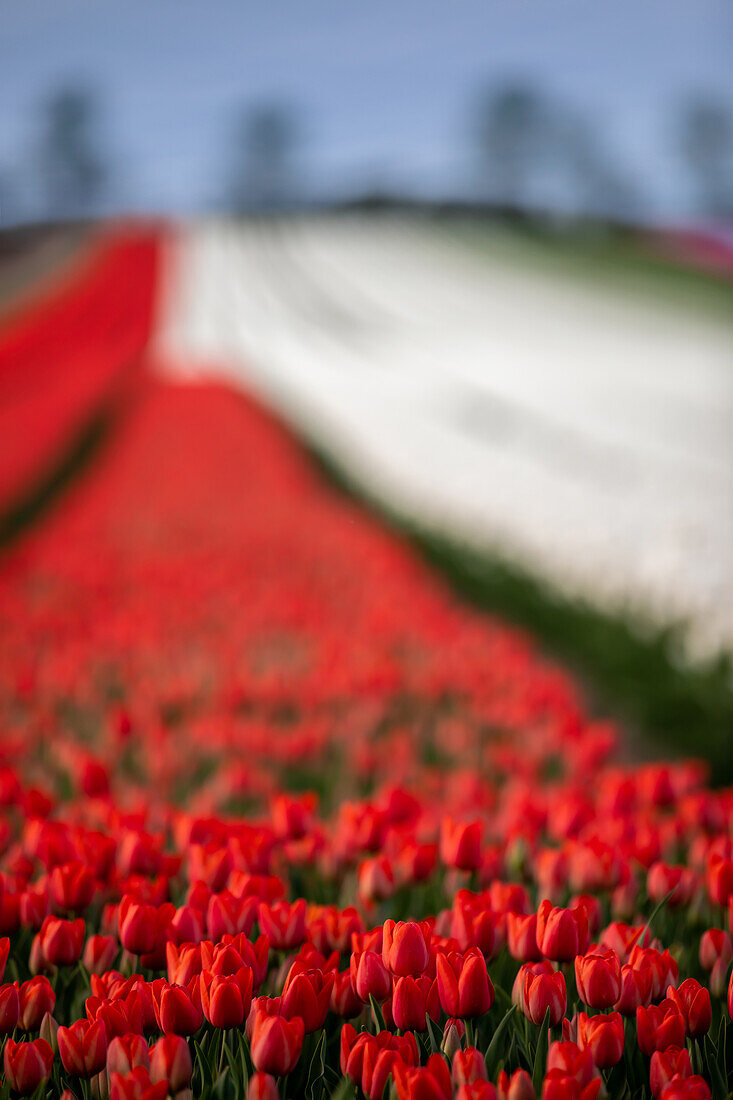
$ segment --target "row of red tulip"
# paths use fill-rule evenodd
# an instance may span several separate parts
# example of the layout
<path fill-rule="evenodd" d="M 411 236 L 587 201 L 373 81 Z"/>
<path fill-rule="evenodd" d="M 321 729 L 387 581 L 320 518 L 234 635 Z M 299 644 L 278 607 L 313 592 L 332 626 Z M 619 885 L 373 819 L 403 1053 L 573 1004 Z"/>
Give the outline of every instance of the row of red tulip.
<path fill-rule="evenodd" d="M 465 609 L 400 543 L 322 483 L 290 437 L 254 404 L 214 384 L 176 385 L 150 379 L 80 485 L 5 559 L 0 580 L 0 935 L 4 935 L 0 1017 L 6 1082 L 16 1093 L 134 1098 L 360 1094 L 378 1100 L 388 1085 L 400 1100 L 593 1099 L 598 1095 L 721 1098 L 733 1052 L 725 998 L 733 952 L 733 792 L 710 789 L 699 763 L 625 765 L 613 726 L 590 718 L 573 678 L 540 655 L 526 636 Z"/>

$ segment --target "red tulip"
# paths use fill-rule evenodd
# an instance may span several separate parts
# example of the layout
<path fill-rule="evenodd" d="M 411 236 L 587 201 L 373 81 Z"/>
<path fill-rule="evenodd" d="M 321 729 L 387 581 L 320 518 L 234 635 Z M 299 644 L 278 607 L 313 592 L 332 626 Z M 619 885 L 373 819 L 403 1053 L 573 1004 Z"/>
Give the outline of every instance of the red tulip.
<path fill-rule="evenodd" d="M 333 974 L 314 969 L 303 972 L 294 972 L 295 968 L 292 968 L 284 985 L 280 1012 L 288 1019 L 299 1017 L 303 1020 L 306 1034 L 319 1030 L 323 1026 L 328 1011 L 334 979 Z"/>
<path fill-rule="evenodd" d="M 453 1059 L 451 1076 L 454 1087 L 464 1084 L 469 1084 L 478 1079 L 488 1080 L 486 1064 L 484 1057 L 475 1047 L 467 1047 L 466 1049 L 457 1051 Z"/>
<path fill-rule="evenodd" d="M 499 1100 L 537 1100 L 531 1077 L 526 1070 L 519 1068 L 509 1077 L 506 1071 L 502 1070 L 499 1075 L 497 1084 Z"/>
<path fill-rule="evenodd" d="M 169 1094 L 168 1082 L 164 1081 L 153 1083 L 149 1071 L 143 1066 L 137 1066 L 126 1075 L 116 1072 L 110 1074 L 109 1100 L 166 1100 Z"/>
<path fill-rule="evenodd" d="M 424 975 L 415 979 L 409 975 L 395 980 L 391 1009 L 395 1025 L 402 1030 L 423 1032 L 427 1030 L 426 1014 L 436 1022 L 440 1015 L 440 1004 L 436 982 Z"/>
<path fill-rule="evenodd" d="M 13 1091 L 23 1096 L 32 1095 L 42 1082 L 46 1081 L 50 1075 L 53 1062 L 53 1052 L 46 1040 L 40 1039 L 29 1042 L 16 1042 L 7 1038 L 4 1051 L 4 1071 L 6 1080 Z"/>
<path fill-rule="evenodd" d="M 548 1051 L 546 1069 L 558 1071 L 564 1076 L 574 1078 L 580 1087 L 585 1087 L 596 1075 L 595 1064 L 590 1050 L 581 1048 L 575 1042 L 567 1041 L 556 1041 L 551 1044 Z"/>
<path fill-rule="evenodd" d="M 481 821 L 475 821 L 468 823 L 457 822 L 446 816 L 442 821 L 440 837 L 440 857 L 446 866 L 465 871 L 477 870 L 481 862 L 481 845 L 483 828 Z"/>
<path fill-rule="evenodd" d="M 157 979 L 152 988 L 156 1021 L 161 1030 L 166 1034 L 172 1034 L 186 1036 L 196 1033 L 203 1021 L 203 1014 L 199 1005 L 194 1002 L 188 989 L 184 987 L 167 983 L 164 979 Z"/>
<path fill-rule="evenodd" d="M 279 1093 L 276 1079 L 272 1076 L 257 1070 L 249 1079 L 247 1094 L 247 1100 L 279 1100 Z"/>
<path fill-rule="evenodd" d="M 53 916 L 47 916 L 44 921 L 38 934 L 38 940 L 43 960 L 50 965 L 62 967 L 71 966 L 80 959 L 84 940 L 85 926 L 84 920 L 80 918 L 70 921 Z"/>
<path fill-rule="evenodd" d="M 621 969 L 618 957 L 611 948 L 597 947 L 584 956 L 577 956 L 575 960 L 575 974 L 578 993 L 582 1001 L 591 1008 L 598 1009 L 609 1008 L 617 1002 L 622 992 Z"/>
<path fill-rule="evenodd" d="M 349 1019 L 359 1015 L 364 1005 L 357 995 L 352 984 L 350 970 L 334 974 L 334 979 L 330 999 L 330 1009 L 336 1015 L 344 1019 Z"/>
<path fill-rule="evenodd" d="M 297 1017 L 288 1021 L 282 1016 L 258 1016 L 254 1025 L 251 1044 L 251 1056 L 256 1069 L 274 1076 L 285 1076 L 290 1073 L 297 1063 L 302 1048 L 305 1031 L 302 1019 Z"/>
<path fill-rule="evenodd" d="M 580 905 L 571 910 L 553 906 L 546 898 L 540 905 L 537 912 L 537 945 L 543 956 L 554 961 L 571 961 L 576 955 L 585 953 L 588 943 L 588 923 L 587 912 L 584 906 Z"/>
<path fill-rule="evenodd" d="M 84 950 L 82 960 L 85 967 L 90 973 L 101 974 L 110 968 L 118 951 L 118 945 L 115 937 L 102 935 L 91 935 L 87 941 Z"/>
<path fill-rule="evenodd" d="M 562 1071 L 555 1069 L 547 1072 L 543 1081 L 542 1100 L 596 1100 L 603 1083 L 599 1075 L 582 1088 L 574 1078 L 563 1075 Z"/>
<path fill-rule="evenodd" d="M 438 954 L 436 961 L 438 989 L 442 1008 L 448 1015 L 467 1019 L 484 1015 L 491 1008 L 494 998 L 494 988 L 488 976 L 485 959 L 478 949 L 471 949 L 462 956 L 456 953 Z"/>
<path fill-rule="evenodd" d="M 539 961 L 542 957 L 542 953 L 537 944 L 537 913 L 525 915 L 523 914 L 507 913 L 507 944 L 511 957 L 522 962 Z"/>
<path fill-rule="evenodd" d="M 291 904 L 284 901 L 278 902 L 273 905 L 261 903 L 258 909 L 258 918 L 261 930 L 268 939 L 271 946 L 276 949 L 288 950 L 298 946 L 304 942 L 307 936 L 306 923 L 306 903 L 303 898 Z"/>
<path fill-rule="evenodd" d="M 187 1041 L 180 1035 L 171 1033 L 165 1035 L 154 1044 L 150 1051 L 150 1075 L 153 1082 L 167 1081 L 173 1095 L 190 1086 L 193 1073 L 193 1068 L 190 1050 Z"/>
<path fill-rule="evenodd" d="M 678 1010 L 684 1017 L 687 1035 L 693 1038 L 699 1038 L 707 1033 L 710 1029 L 712 1017 L 712 1010 L 710 992 L 695 979 L 686 979 L 676 990 L 673 985 L 667 988 L 667 997 L 677 1006 Z"/>
<path fill-rule="evenodd" d="M 109 1074 L 116 1073 L 126 1075 L 139 1066 L 148 1069 L 150 1063 L 148 1047 L 146 1042 L 142 1035 L 134 1034 L 128 1034 L 123 1036 L 116 1036 L 110 1040 L 107 1050 L 106 1067 Z"/>
<path fill-rule="evenodd" d="M 243 967 L 234 975 L 215 975 L 206 970 L 199 977 L 202 1009 L 205 1017 L 216 1028 L 225 1029 L 241 1026 L 246 1019 L 249 1012 L 252 999 L 253 974 L 250 967 Z"/>
<path fill-rule="evenodd" d="M 395 976 L 400 977 L 409 975 L 416 977 L 424 972 L 428 964 L 431 936 L 430 925 L 426 922 L 398 922 L 390 919 L 385 922 L 383 927 L 382 958 L 386 968 Z"/>
<path fill-rule="evenodd" d="M 639 1006 L 648 1006 L 652 998 L 653 976 L 650 968 L 646 966 L 635 968 L 625 963 L 621 968 L 621 991 L 619 997 L 614 1006 L 615 1010 L 626 1016 L 634 1016 Z"/>
<path fill-rule="evenodd" d="M 0 1035 L 8 1035 L 12 1033 L 18 1024 L 20 1009 L 18 989 L 16 985 L 8 984 L 0 986 Z"/>
<path fill-rule="evenodd" d="M 578 1018 L 578 1044 L 581 1049 L 589 1049 L 596 1067 L 603 1069 L 616 1065 L 623 1055 L 624 1043 L 624 1028 L 622 1016 L 616 1012 L 591 1016 L 581 1012 Z"/>
<path fill-rule="evenodd" d="M 556 1026 L 564 1016 L 567 1002 L 566 984 L 563 974 L 559 971 L 554 971 L 549 964 L 524 964 L 520 969 L 515 982 L 516 1001 L 523 1012 L 536 1025 L 542 1024 L 548 1008 L 550 1011 L 550 1026 Z"/>
<path fill-rule="evenodd" d="M 104 1024 L 100 1021 L 91 1022 L 83 1019 L 78 1020 L 69 1027 L 60 1026 L 57 1035 L 58 1048 L 64 1068 L 72 1076 L 83 1078 L 90 1078 L 106 1066 L 107 1038 Z"/>
<path fill-rule="evenodd" d="M 659 1095 L 658 1100 L 711 1100 L 711 1089 L 702 1076 L 693 1075 L 686 1078 L 676 1075 L 663 1088 Z"/>
<path fill-rule="evenodd" d="M 53 1013 L 56 1000 L 56 994 L 47 977 L 39 975 L 21 984 L 18 989 L 19 999 L 19 1026 L 26 1031 L 34 1031 L 38 1029 L 46 1013 Z"/>
<path fill-rule="evenodd" d="M 700 967 L 710 972 L 718 961 L 723 960 L 726 967 L 733 958 L 733 939 L 728 931 L 712 928 L 704 931 L 700 939 L 699 954 Z"/>
<path fill-rule="evenodd" d="M 393 1075 L 399 1100 L 452 1100 L 453 1093 L 450 1072 L 444 1058 L 438 1052 L 430 1055 L 426 1067 L 412 1067 L 399 1060 L 395 1063 Z"/>
<path fill-rule="evenodd" d="M 381 955 L 374 951 L 366 950 L 359 953 L 352 953 L 350 963 L 350 971 L 352 984 L 357 995 L 362 1002 L 367 1003 L 371 995 L 379 1003 L 384 1002 L 390 996 L 392 985 L 391 977 L 382 959 Z"/>
<path fill-rule="evenodd" d="M 651 1057 L 650 1068 L 650 1086 L 653 1097 L 657 1098 L 669 1082 L 676 1076 L 680 1078 L 689 1078 L 692 1074 L 692 1070 L 689 1053 L 686 1049 L 672 1046 L 663 1051 L 654 1051 Z"/>
<path fill-rule="evenodd" d="M 658 1005 L 637 1008 L 636 1015 L 638 1044 L 643 1054 L 649 1056 L 656 1050 L 664 1050 L 671 1046 L 683 1047 L 685 1042 L 685 1019 L 672 1000 L 665 999 Z"/>
<path fill-rule="evenodd" d="M 59 912 L 83 912 L 90 904 L 94 895 L 95 877 L 92 869 L 86 864 L 79 861 L 74 861 L 52 868 L 48 880 L 50 897 L 53 905 Z"/>

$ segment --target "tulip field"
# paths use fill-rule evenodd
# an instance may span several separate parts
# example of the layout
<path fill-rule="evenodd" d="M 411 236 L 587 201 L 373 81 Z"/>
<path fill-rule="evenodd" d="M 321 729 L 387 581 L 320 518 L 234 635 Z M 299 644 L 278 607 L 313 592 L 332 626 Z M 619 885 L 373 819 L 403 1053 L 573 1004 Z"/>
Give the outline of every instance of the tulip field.
<path fill-rule="evenodd" d="M 733 1087 L 733 792 L 715 787 L 703 760 L 638 761 L 614 722 L 592 715 L 579 683 L 540 652 L 531 637 L 464 604 L 400 539 L 324 480 L 293 436 L 249 395 L 223 382 L 179 377 L 155 355 L 150 295 L 125 292 L 160 280 L 156 240 L 125 253 L 126 272 L 63 329 L 64 401 L 43 402 L 43 390 L 10 378 L 13 363 L 52 374 L 57 321 L 100 276 L 92 264 L 51 308 L 42 302 L 0 328 L 0 396 L 23 392 L 16 458 L 0 461 L 0 488 L 34 485 L 70 433 L 104 406 L 105 435 L 43 511 L 5 542 L 0 560 L 0 1095 L 87 1100 L 286 1100 L 533 1100 L 725 1100 Z M 83 350 L 83 383 L 74 389 L 75 340 Z M 111 300 L 114 320 L 93 331 Z"/>

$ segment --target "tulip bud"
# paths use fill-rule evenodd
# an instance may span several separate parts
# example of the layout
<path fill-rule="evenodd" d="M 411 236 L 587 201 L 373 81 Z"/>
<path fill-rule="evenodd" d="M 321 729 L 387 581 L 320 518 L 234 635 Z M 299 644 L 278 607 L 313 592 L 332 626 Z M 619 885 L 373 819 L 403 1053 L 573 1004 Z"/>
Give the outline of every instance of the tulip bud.
<path fill-rule="evenodd" d="M 451 1062 L 456 1053 L 462 1049 L 462 1042 L 465 1035 L 465 1024 L 461 1019 L 449 1018 L 445 1024 L 441 1046 L 441 1051 Z"/>
<path fill-rule="evenodd" d="M 46 1041 L 52 1049 L 55 1055 L 58 1051 L 58 1046 L 57 1035 L 59 1027 L 58 1023 L 50 1012 L 46 1012 L 41 1022 L 39 1031 L 40 1037 Z"/>

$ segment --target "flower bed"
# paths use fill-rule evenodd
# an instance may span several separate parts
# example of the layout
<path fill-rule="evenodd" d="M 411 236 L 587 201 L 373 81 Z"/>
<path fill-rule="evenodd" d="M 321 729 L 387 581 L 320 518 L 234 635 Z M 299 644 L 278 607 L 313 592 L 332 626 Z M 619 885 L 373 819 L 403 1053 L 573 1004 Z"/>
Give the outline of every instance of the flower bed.
<path fill-rule="evenodd" d="M 724 1097 L 733 1056 L 725 997 L 733 948 L 730 933 L 733 862 L 731 793 L 709 790 L 699 763 L 625 765 L 614 728 L 589 716 L 574 680 L 541 656 L 527 636 L 463 607 L 400 542 L 322 482 L 292 439 L 262 409 L 222 385 L 167 383 L 145 374 L 136 401 L 78 487 L 4 559 L 0 581 L 0 936 L 0 1013 L 6 1093 L 124 1098 L 363 1096 L 376 1100 L 393 1089 L 400 1100 L 638 1097 Z"/>

